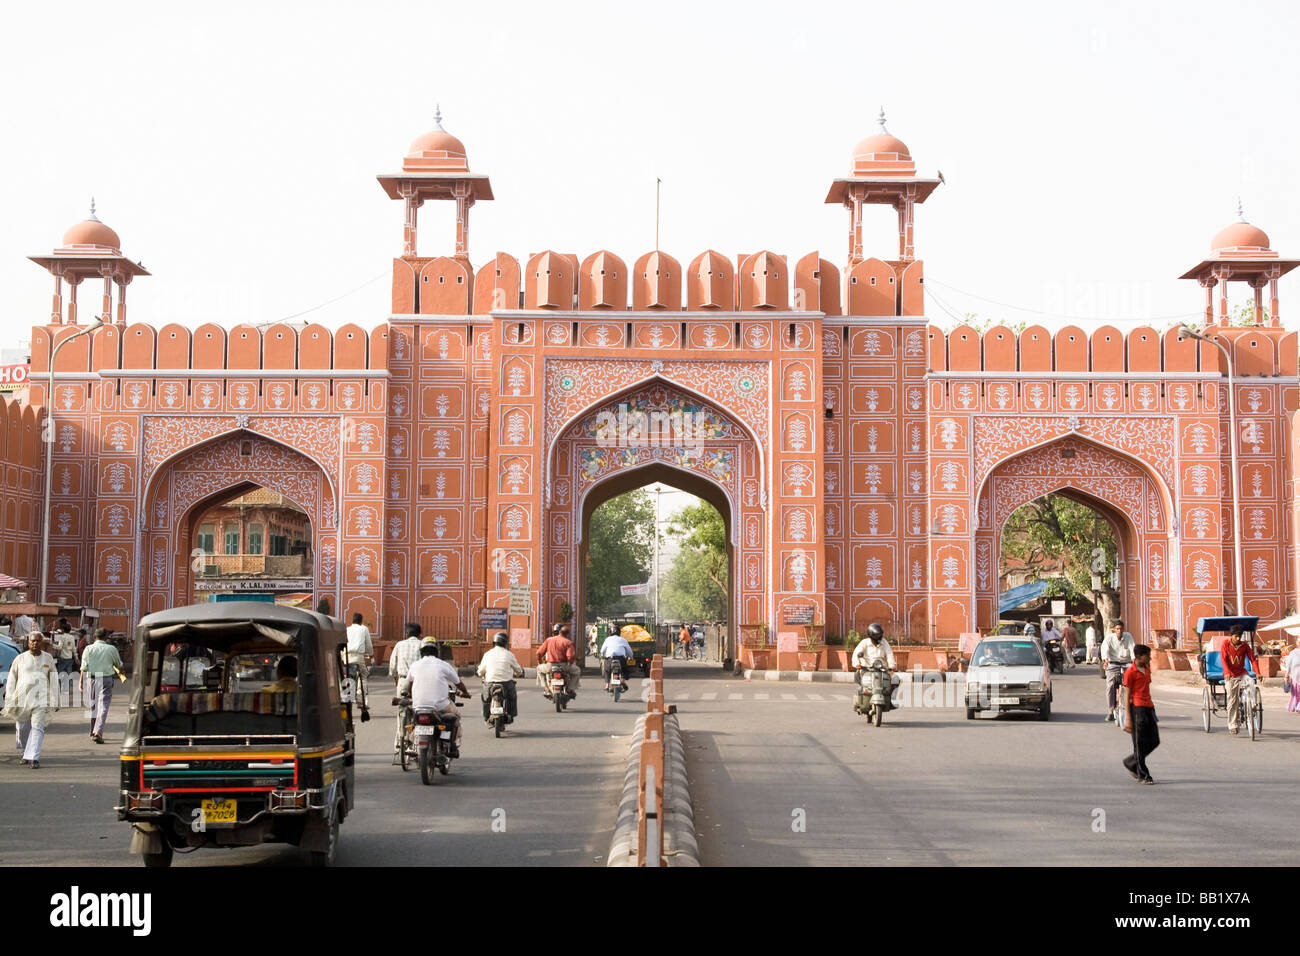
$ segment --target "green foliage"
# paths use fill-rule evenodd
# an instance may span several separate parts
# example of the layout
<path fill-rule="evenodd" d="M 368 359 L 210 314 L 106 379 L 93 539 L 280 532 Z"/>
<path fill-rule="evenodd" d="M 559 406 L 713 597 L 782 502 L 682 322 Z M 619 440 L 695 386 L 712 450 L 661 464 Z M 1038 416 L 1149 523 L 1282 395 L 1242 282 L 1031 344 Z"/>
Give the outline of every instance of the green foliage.
<path fill-rule="evenodd" d="M 1240 303 L 1235 308 L 1230 308 L 1229 321 L 1231 326 L 1240 327 L 1253 326 L 1255 322 L 1253 298 L 1251 300 Z M 1266 305 L 1262 310 L 1263 316 L 1263 323 L 1267 324 L 1270 320 L 1269 310 Z"/>
<path fill-rule="evenodd" d="M 996 326 L 1004 326 L 1017 335 L 1027 328 L 1028 323 L 1023 320 L 1013 322 L 979 315 L 978 313 L 968 312 L 960 324 L 968 325 L 981 335 Z M 944 332 L 950 332 L 957 327 L 957 323 L 945 328 Z"/>
<path fill-rule="evenodd" d="M 1112 525 L 1088 506 L 1061 495 L 1052 494 L 1032 501 L 1018 509 L 1005 524 L 1002 541 L 1002 558 L 1013 558 L 1026 565 L 1035 579 L 1049 578 L 1048 596 L 1063 597 L 1068 601 L 1086 600 L 1096 605 L 1108 604 L 1114 595 L 1109 590 L 1109 572 L 1116 564 L 1117 546 Z M 1092 586 L 1093 568 L 1098 548 L 1104 553 L 1104 570 L 1100 572 L 1102 587 L 1094 590 Z"/>
<path fill-rule="evenodd" d="M 574 613 L 572 605 L 566 601 L 562 601 L 560 606 L 559 615 L 560 622 L 568 622 L 572 620 Z"/>
<path fill-rule="evenodd" d="M 707 502 L 700 501 L 679 511 L 668 524 L 665 535 L 678 539 L 679 549 L 673 564 L 664 576 L 663 587 L 660 597 L 660 611 L 665 618 L 693 621 L 726 619 L 728 612 L 728 566 L 725 524 L 719 512 Z"/>
<path fill-rule="evenodd" d="M 585 587 L 588 620 L 619 615 L 632 611 L 650 611 L 649 597 L 640 596 L 625 598 L 620 593 L 621 585 L 641 583 L 648 579 L 653 562 L 654 536 L 654 504 L 643 488 L 613 498 L 597 508 L 590 519 Z"/>
<path fill-rule="evenodd" d="M 317 607 L 317 612 L 328 616 L 331 612 L 331 606 L 328 597 L 322 597 L 319 601 Z"/>

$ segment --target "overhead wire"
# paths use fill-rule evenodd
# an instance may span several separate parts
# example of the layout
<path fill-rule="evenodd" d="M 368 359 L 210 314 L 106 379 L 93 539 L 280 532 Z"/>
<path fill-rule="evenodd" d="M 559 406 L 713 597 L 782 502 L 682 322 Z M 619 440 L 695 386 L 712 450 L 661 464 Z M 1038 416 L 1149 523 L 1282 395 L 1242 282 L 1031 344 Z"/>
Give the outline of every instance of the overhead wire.
<path fill-rule="evenodd" d="M 265 324 L 270 325 L 289 321 L 293 319 L 313 312 L 342 300 L 356 293 L 378 281 L 389 273 L 382 272 L 358 286 L 340 295 L 312 307 Z"/>
<path fill-rule="evenodd" d="M 928 293 L 930 285 L 937 285 L 954 293 L 1016 311 L 1074 321 L 1091 322 L 1100 322 L 1113 321 L 1111 317 L 1097 316 L 1081 316 L 1019 306 L 956 288 L 927 276 L 925 282 Z M 1198 311 L 1144 318 L 1134 320 L 1149 323 L 1198 317 L 1204 313 Z"/>

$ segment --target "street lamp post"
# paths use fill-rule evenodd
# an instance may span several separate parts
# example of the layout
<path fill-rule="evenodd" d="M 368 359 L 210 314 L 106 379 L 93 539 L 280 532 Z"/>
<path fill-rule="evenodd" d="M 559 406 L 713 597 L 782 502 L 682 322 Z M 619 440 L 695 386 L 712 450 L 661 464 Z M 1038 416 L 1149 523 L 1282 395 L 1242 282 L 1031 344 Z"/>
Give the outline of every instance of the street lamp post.
<path fill-rule="evenodd" d="M 1233 361 L 1229 350 L 1218 339 L 1205 336 L 1184 323 L 1179 328 L 1179 339 L 1191 338 L 1214 345 L 1224 356 L 1227 370 L 1228 386 L 1228 405 L 1230 424 L 1229 442 L 1230 448 L 1234 551 L 1234 573 L 1236 589 L 1236 614 L 1245 615 L 1240 521 L 1241 511 L 1239 503 L 1237 445 L 1238 438 L 1236 429 Z"/>
<path fill-rule="evenodd" d="M 48 371 L 45 398 L 47 413 L 44 438 L 46 443 L 42 562 L 41 567 L 41 604 L 47 603 L 50 571 L 50 517 L 52 486 L 52 448 L 55 440 L 54 431 L 54 383 L 58 352 L 67 344 L 80 336 L 89 334 L 102 325 L 102 318 L 97 317 L 84 328 L 60 341 L 52 352 Z"/>

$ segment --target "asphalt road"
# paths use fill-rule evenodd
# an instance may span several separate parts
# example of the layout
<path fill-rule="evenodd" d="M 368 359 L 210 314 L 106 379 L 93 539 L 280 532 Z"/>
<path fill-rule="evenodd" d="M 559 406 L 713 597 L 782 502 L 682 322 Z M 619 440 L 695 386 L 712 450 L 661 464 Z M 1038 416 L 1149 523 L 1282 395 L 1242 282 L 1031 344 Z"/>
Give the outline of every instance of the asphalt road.
<path fill-rule="evenodd" d="M 1030 714 L 966 719 L 964 708 L 910 707 L 887 713 L 879 729 L 852 712 L 852 684 L 740 681 L 715 671 L 670 664 L 666 673 L 668 702 L 678 704 L 703 865 L 1176 865 L 1293 865 L 1300 849 L 1294 822 L 1300 716 L 1289 714 L 1276 691 L 1267 695 L 1263 737 L 1228 736 L 1225 719 L 1217 718 L 1209 735 L 1202 731 L 1199 691 L 1157 687 L 1155 698 L 1162 743 L 1147 761 L 1157 785 L 1141 786 L 1119 765 L 1132 740 L 1105 720 L 1104 687 L 1094 668 L 1055 676 L 1053 718 L 1044 724 Z"/>
<path fill-rule="evenodd" d="M 396 711 L 390 706 L 391 686 L 381 677 L 371 694 L 373 720 L 359 726 L 356 805 L 341 829 L 337 865 L 604 865 L 626 768 L 625 755 L 634 722 L 643 707 L 633 694 L 616 705 L 601 689 L 599 676 L 586 676 L 578 697 L 564 714 L 557 714 L 531 678 L 520 682 L 519 716 L 504 738 L 496 739 L 481 718 L 477 678 L 465 679 L 473 698 L 466 702 L 462 758 L 453 762 L 450 774 L 425 787 L 416 768 L 406 773 L 391 763 Z M 47 736 L 39 770 L 23 767 L 9 735 L 0 758 L 0 813 L 5 832 L 0 838 L 0 865 L 139 866 L 139 859 L 128 854 L 129 825 L 116 820 L 118 758 L 125 707 L 124 697 L 116 697 L 104 746 L 93 744 L 81 711 L 61 710 Z M 270 845 L 256 848 L 210 849 L 175 856 L 173 866 L 302 865 L 304 854 L 291 847 Z"/>

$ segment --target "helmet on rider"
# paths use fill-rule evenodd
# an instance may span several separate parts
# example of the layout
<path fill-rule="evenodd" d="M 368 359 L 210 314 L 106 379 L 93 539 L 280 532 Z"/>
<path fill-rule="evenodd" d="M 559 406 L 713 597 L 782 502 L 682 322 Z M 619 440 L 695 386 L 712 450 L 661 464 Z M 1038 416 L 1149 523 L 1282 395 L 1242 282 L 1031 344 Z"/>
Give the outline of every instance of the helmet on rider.
<path fill-rule="evenodd" d="M 877 623 L 872 623 L 867 630 L 867 636 L 874 644 L 878 644 L 883 637 L 883 628 Z"/>
<path fill-rule="evenodd" d="M 502 631 L 498 631 L 494 636 L 493 642 L 496 647 L 507 647 L 509 643 L 509 638 L 506 632 Z"/>

